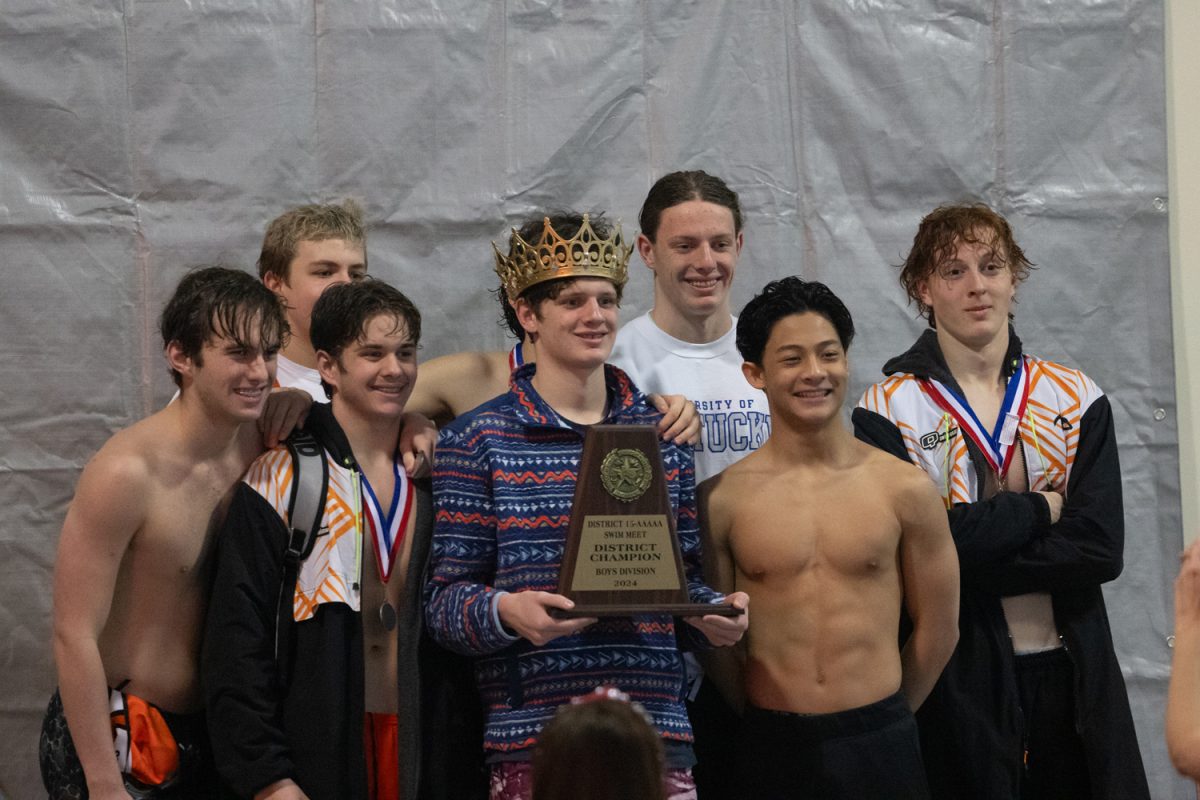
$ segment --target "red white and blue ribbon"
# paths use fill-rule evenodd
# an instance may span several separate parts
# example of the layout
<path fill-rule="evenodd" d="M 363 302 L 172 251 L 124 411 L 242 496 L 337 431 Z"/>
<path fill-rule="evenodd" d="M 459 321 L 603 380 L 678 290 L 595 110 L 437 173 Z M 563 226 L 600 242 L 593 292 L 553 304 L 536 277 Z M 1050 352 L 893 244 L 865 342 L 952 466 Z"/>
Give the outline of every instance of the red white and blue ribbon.
<path fill-rule="evenodd" d="M 378 570 L 382 582 L 387 583 L 406 529 L 414 498 L 413 487 L 399 464 L 394 464 L 395 486 L 389 509 L 386 516 L 365 474 L 360 475 L 364 493 L 364 507 L 367 526 L 372 537 Z"/>
<path fill-rule="evenodd" d="M 1016 449 L 1013 445 L 1016 441 L 1020 423 L 1025 413 L 1029 390 L 1028 373 L 1023 357 L 1007 383 L 1004 400 L 994 426 L 990 432 L 984 427 L 963 397 L 939 381 L 928 378 L 921 380 L 922 385 L 935 402 L 958 423 L 959 427 L 978 447 L 997 476 L 1003 478 L 1007 472 Z"/>
<path fill-rule="evenodd" d="M 514 372 L 519 368 L 525 364 L 525 359 L 523 353 L 523 342 L 518 342 L 512 349 L 509 354 L 508 360 L 509 360 L 510 373 Z"/>

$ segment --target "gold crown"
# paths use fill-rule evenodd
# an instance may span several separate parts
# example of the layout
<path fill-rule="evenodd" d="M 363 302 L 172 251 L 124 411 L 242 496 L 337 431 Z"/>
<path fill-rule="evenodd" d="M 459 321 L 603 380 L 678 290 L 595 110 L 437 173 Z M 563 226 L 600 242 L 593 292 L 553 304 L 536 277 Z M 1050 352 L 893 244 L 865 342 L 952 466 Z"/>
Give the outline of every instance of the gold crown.
<path fill-rule="evenodd" d="M 553 229 L 549 217 L 545 217 L 542 235 L 535 244 L 527 243 L 514 227 L 511 239 L 511 256 L 504 256 L 493 241 L 495 256 L 495 270 L 510 301 L 515 301 L 518 296 L 530 287 L 542 282 L 559 278 L 597 277 L 609 280 L 620 288 L 627 282 L 627 267 L 632 251 L 624 242 L 619 223 L 609 238 L 601 239 L 591 226 L 588 214 L 584 214 L 581 227 L 574 237 L 565 240 Z"/>

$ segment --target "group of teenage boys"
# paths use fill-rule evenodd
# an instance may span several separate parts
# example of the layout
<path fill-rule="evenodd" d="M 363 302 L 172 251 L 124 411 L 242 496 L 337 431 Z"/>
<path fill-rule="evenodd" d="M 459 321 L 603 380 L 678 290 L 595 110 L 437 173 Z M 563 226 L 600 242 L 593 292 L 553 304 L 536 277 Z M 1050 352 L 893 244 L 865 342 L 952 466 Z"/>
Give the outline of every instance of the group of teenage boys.
<path fill-rule="evenodd" d="M 854 326 L 846 306 L 824 285 L 790 277 L 770 283 L 734 318 L 729 296 L 744 238 L 739 198 L 719 177 L 679 171 L 657 181 L 643 206 L 633 247 L 601 214 L 554 213 L 529 220 L 494 254 L 501 308 L 518 342 L 509 353 L 457 353 L 416 368 L 422 316 L 400 290 L 368 277 L 362 214 L 353 204 L 294 208 L 268 227 L 256 279 L 236 270 L 209 267 L 186 275 L 161 316 L 165 354 L 180 393 L 167 407 L 110 439 L 84 471 L 62 531 L 55 577 L 54 645 L 60 683 L 43 723 L 40 762 L 50 797 L 529 798 L 536 737 L 558 707 L 602 684 L 616 687 L 645 710 L 664 742 L 666 798 L 1137 798 L 1149 795 L 1099 587 L 1121 571 L 1123 531 L 1119 469 L 1109 401 L 1083 373 L 1025 354 L 1010 322 L 1013 299 L 1030 266 L 1004 219 L 983 205 L 940 208 L 922 219 L 900 281 L 931 326 L 860 399 L 850 430 L 842 420 Z M 689 599 L 735 606 L 738 615 L 577 617 L 557 587 L 585 433 L 596 423 L 656 425 Z M 618 330 L 617 315 L 633 249 L 654 275 L 654 308 Z M 682 652 L 696 652 L 707 674 L 700 680 Z M 443 424 L 434 456 L 427 416 Z"/>

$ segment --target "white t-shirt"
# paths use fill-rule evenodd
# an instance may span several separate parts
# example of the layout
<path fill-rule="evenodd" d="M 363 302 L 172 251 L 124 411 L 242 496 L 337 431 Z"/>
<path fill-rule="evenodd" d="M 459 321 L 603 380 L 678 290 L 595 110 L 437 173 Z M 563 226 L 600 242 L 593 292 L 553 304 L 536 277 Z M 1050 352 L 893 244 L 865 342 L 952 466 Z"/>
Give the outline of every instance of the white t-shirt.
<path fill-rule="evenodd" d="M 319 372 L 315 369 L 305 367 L 290 360 L 281 354 L 277 358 L 277 367 L 276 382 L 280 387 L 301 389 L 309 393 L 314 402 L 329 402 L 321 383 Z"/>
<path fill-rule="evenodd" d="M 638 388 L 647 393 L 682 394 L 694 403 L 702 419 L 701 441 L 696 448 L 697 483 L 716 474 L 762 445 L 770 434 L 770 420 L 766 396 L 747 382 L 741 370 L 743 360 L 736 348 L 736 317 L 727 333 L 715 341 L 699 345 L 679 340 L 662 331 L 646 313 L 619 329 L 610 361 L 628 373 Z"/>

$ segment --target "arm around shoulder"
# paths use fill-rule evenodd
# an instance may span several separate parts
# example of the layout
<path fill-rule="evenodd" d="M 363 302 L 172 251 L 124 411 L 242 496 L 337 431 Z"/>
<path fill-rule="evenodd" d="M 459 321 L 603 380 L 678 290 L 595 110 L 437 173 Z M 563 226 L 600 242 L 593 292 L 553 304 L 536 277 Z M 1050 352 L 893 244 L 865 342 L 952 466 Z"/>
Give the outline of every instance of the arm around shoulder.
<path fill-rule="evenodd" d="M 416 412 L 441 424 L 450 421 L 454 416 L 447 396 L 455 379 L 453 366 L 459 354 L 453 354 L 432 359 L 420 365 L 416 384 L 406 404 L 406 409 L 411 412 Z"/>
<path fill-rule="evenodd" d="M 671 395 L 649 394 L 647 399 L 663 416 L 657 427 L 661 438 L 665 441 L 671 441 L 677 444 L 699 445 L 702 421 L 699 413 L 692 402 L 682 395 Z"/>
<path fill-rule="evenodd" d="M 501 362 L 507 367 L 507 359 L 501 354 L 472 351 L 450 354 L 433 359 L 420 365 L 417 382 L 407 405 L 407 409 L 421 414 L 442 425 L 504 391 L 508 380 L 507 372 L 498 375 L 496 363 Z"/>

